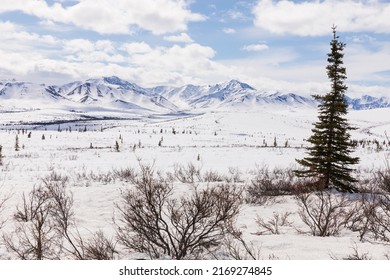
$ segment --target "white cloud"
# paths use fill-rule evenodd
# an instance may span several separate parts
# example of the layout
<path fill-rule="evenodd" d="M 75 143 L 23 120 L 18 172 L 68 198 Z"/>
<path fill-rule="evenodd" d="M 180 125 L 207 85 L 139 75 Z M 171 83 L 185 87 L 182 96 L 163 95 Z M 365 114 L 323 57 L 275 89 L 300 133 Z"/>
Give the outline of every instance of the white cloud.
<path fill-rule="evenodd" d="M 122 45 L 120 49 L 128 53 L 129 54 L 142 54 L 147 53 L 152 51 L 152 49 L 147 43 L 143 42 L 135 42 L 131 43 L 126 43 Z"/>
<path fill-rule="evenodd" d="M 330 33 L 330 27 L 334 24 L 338 26 L 340 31 L 345 32 L 365 32 L 390 33 L 390 3 L 377 0 L 329 0 L 307 1 L 296 3 L 293 1 L 283 0 L 285 1 L 260 0 L 253 10 L 255 16 L 254 25 L 259 28 L 267 30 L 272 33 L 281 34 L 292 34 L 302 36 L 318 36 L 325 35 Z"/>
<path fill-rule="evenodd" d="M 186 33 L 182 33 L 178 35 L 164 36 L 164 40 L 171 42 L 182 43 L 192 43 L 193 41 L 191 37 Z"/>
<path fill-rule="evenodd" d="M 251 44 L 249 45 L 245 45 L 242 49 L 246 51 L 251 51 L 258 52 L 262 51 L 267 50 L 269 49 L 268 45 L 264 44 Z"/>
<path fill-rule="evenodd" d="M 373 37 L 366 34 L 363 34 L 359 35 L 354 35 L 350 37 L 347 37 L 347 41 L 352 41 L 354 43 L 363 43 L 367 42 L 371 43 L 375 41 L 376 39 Z"/>
<path fill-rule="evenodd" d="M 135 42 L 121 43 L 104 40 L 70 39 L 60 39 L 49 36 L 44 36 L 27 32 L 20 26 L 7 22 L 0 22 L 0 32 L 2 36 L 2 44 L 0 44 L 0 72 L 3 77 L 31 80 L 35 82 L 52 82 L 52 76 L 56 77 L 58 83 L 67 82 L 73 79 L 82 79 L 99 76 L 116 75 L 141 84 L 147 86 L 162 84 L 173 85 L 213 83 L 225 80 L 234 76 L 235 71 L 230 67 L 214 61 L 215 52 L 212 48 L 194 43 L 189 43 L 183 46 L 177 45 L 170 47 L 152 46 L 144 42 Z"/>
<path fill-rule="evenodd" d="M 222 31 L 227 34 L 235 34 L 236 32 L 236 30 L 232 28 L 224 28 Z"/>
<path fill-rule="evenodd" d="M 198 84 L 211 83 L 223 80 L 235 73 L 231 66 L 225 66 L 212 60 L 215 55 L 215 51 L 211 48 L 194 43 L 183 46 L 175 45 L 171 47 L 155 47 L 150 52 L 142 54 L 134 54 L 128 58 L 129 64 L 143 70 L 146 76 L 140 77 L 141 83 L 156 84 L 181 85 L 189 83 Z"/>
<path fill-rule="evenodd" d="M 360 44 L 360 42 L 356 44 L 349 44 L 345 50 L 345 56 L 344 61 L 347 69 L 348 79 L 350 81 L 358 82 L 361 81 L 367 81 L 381 83 L 388 83 L 388 77 L 382 75 L 381 72 L 388 72 L 390 69 L 389 63 L 390 59 L 390 43 L 381 41 L 375 41 L 371 43 L 372 48 L 368 48 L 364 45 Z"/>
<path fill-rule="evenodd" d="M 150 31 L 155 34 L 162 34 L 187 30 L 187 22 L 205 20 L 204 16 L 191 12 L 188 8 L 187 1 L 183 0 L 116 0 L 115 2 L 107 0 L 78 0 L 78 2 L 66 7 L 59 3 L 49 6 L 45 0 L 37 1 L 13 0 L 2 1 L 0 8 L 0 12 L 18 11 L 35 16 L 46 22 L 72 24 L 80 28 L 95 31 L 102 34 L 131 34 L 136 27 Z"/>

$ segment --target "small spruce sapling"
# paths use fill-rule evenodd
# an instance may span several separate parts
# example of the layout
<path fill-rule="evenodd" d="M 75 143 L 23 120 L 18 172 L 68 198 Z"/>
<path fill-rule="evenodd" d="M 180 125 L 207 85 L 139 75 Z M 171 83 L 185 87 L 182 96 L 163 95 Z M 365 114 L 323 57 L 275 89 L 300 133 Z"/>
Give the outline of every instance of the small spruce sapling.
<path fill-rule="evenodd" d="M 16 135 L 15 142 L 15 151 L 19 151 L 20 150 L 19 141 L 18 135 Z"/>

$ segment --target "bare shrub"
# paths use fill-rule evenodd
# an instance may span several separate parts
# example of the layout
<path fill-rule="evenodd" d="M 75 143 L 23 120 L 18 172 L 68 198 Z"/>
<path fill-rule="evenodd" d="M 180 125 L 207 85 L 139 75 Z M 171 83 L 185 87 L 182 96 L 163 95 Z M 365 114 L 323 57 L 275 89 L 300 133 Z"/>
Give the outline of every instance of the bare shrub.
<path fill-rule="evenodd" d="M 227 175 L 225 179 L 227 182 L 240 183 L 244 182 L 240 175 L 242 175 L 240 170 L 236 167 L 229 167 L 228 170 L 229 175 L 228 176 Z"/>
<path fill-rule="evenodd" d="M 357 246 L 355 242 L 352 248 L 353 252 L 345 257 L 342 258 L 342 260 L 371 260 L 371 257 L 368 252 L 364 252 L 364 253 L 359 252 L 358 246 Z M 331 254 L 331 258 L 335 260 L 338 260 L 338 258 L 332 255 Z"/>
<path fill-rule="evenodd" d="M 130 182 L 133 181 L 136 174 L 135 170 L 132 168 L 121 168 L 123 169 L 114 170 L 114 176 L 117 178 L 126 182 Z"/>
<path fill-rule="evenodd" d="M 58 259 L 61 251 L 61 237 L 56 229 L 55 222 L 50 215 L 52 208 L 51 200 L 45 188 L 40 186 L 41 187 L 34 187 L 27 197 L 23 193 L 22 201 L 22 205 L 17 207 L 17 209 L 14 215 L 14 219 L 17 223 L 16 228 L 13 233 L 3 235 L 4 242 L 8 250 L 16 254 L 21 259 L 34 259 L 38 260 L 49 259 Z"/>
<path fill-rule="evenodd" d="M 390 200 L 389 183 L 390 169 L 387 168 L 384 170 L 375 171 L 371 172 L 371 177 L 369 177 L 364 180 L 365 184 L 361 190 L 365 191 L 362 193 L 361 198 L 356 208 L 356 213 L 350 225 L 351 230 L 359 232 L 361 240 L 365 238 L 383 242 L 390 243 Z"/>
<path fill-rule="evenodd" d="M 375 211 L 371 217 L 370 229 L 373 235 L 374 239 L 390 243 L 390 194 L 385 193 L 383 194 L 376 195 L 375 202 L 376 207 Z"/>
<path fill-rule="evenodd" d="M 260 230 L 256 233 L 260 235 L 267 234 L 280 234 L 283 227 L 291 227 L 293 223 L 288 220 L 289 216 L 293 213 L 289 212 L 286 212 L 282 214 L 280 214 L 276 212 L 274 212 L 272 217 L 270 219 L 266 220 L 258 216 L 256 220 L 256 222 L 260 229 Z"/>
<path fill-rule="evenodd" d="M 49 174 L 49 176 L 42 180 L 42 184 L 32 189 L 27 198 L 24 194 L 22 198 L 23 202 L 21 207 L 18 206 L 14 218 L 17 223 L 16 228 L 11 234 L 4 234 L 3 239 L 8 250 L 16 254 L 19 259 L 59 259 L 63 257 L 71 257 L 75 259 L 98 259 L 102 257 L 106 258 L 112 256 L 115 252 L 114 243 L 106 238 L 101 232 L 97 232 L 92 238 L 85 240 L 79 233 L 75 220 L 73 209 L 73 194 L 67 190 L 68 177 L 62 176 L 56 173 Z"/>
<path fill-rule="evenodd" d="M 91 171 L 88 176 L 90 180 L 97 182 L 100 182 L 104 184 L 114 183 L 115 181 L 115 177 L 113 173 L 109 171 L 107 172 L 99 172 L 95 173 L 92 171 Z"/>
<path fill-rule="evenodd" d="M 224 181 L 224 177 L 217 172 L 218 171 L 209 170 L 205 172 L 203 176 L 203 180 L 206 182 L 220 182 Z"/>
<path fill-rule="evenodd" d="M 373 218 L 376 214 L 378 204 L 375 201 L 375 194 L 372 192 L 366 192 L 357 195 L 357 200 L 353 208 L 354 213 L 347 225 L 350 230 L 354 232 L 358 232 L 360 241 L 364 240 L 372 235 L 371 228 L 372 226 Z"/>
<path fill-rule="evenodd" d="M 111 260 L 115 259 L 115 254 L 117 254 L 116 247 L 116 242 L 112 239 L 107 238 L 102 231 L 97 231 L 92 237 L 82 244 L 83 252 L 83 259 L 98 260 Z"/>
<path fill-rule="evenodd" d="M 12 196 L 9 194 L 7 195 L 3 194 L 0 192 L 0 230 L 3 227 L 6 221 L 7 220 L 3 220 L 2 216 L 2 212 L 3 212 L 6 206 L 6 204 L 7 200 Z M 0 191 L 1 191 L 1 185 L 0 187 Z"/>
<path fill-rule="evenodd" d="M 385 161 L 385 168 L 377 171 L 378 172 L 374 173 L 374 178 L 376 186 L 385 193 L 390 194 L 390 161 L 388 156 Z"/>
<path fill-rule="evenodd" d="M 193 164 L 188 162 L 187 166 L 184 166 L 179 164 L 175 164 L 174 167 L 174 175 L 176 179 L 183 183 L 190 183 L 192 184 L 198 181 L 201 181 L 202 177 L 201 176 L 200 168 L 198 168 Z"/>
<path fill-rule="evenodd" d="M 292 170 L 290 169 L 283 170 L 283 169 L 276 168 L 271 171 L 266 167 L 258 168 L 255 178 L 251 181 L 250 185 L 246 189 L 246 203 L 252 203 L 262 205 L 268 202 L 272 201 L 274 202 L 277 197 L 285 195 L 290 195 L 295 193 L 295 183 L 296 185 L 295 177 Z"/>
<path fill-rule="evenodd" d="M 43 183 L 49 194 L 53 202 L 51 213 L 52 217 L 55 221 L 56 229 L 61 236 L 65 243 L 62 248 L 65 253 L 75 259 L 83 260 L 90 259 L 113 259 L 116 252 L 115 249 L 115 243 L 105 237 L 102 231 L 99 231 L 93 234 L 93 236 L 88 239 L 83 238 L 80 233 L 77 226 L 73 209 L 73 194 L 67 191 L 66 180 L 59 178 L 61 180 L 53 180 L 53 178 L 43 179 Z"/>
<path fill-rule="evenodd" d="M 342 259 L 345 260 L 371 260 L 371 257 L 370 257 L 368 252 L 360 253 L 356 247 L 354 247 L 353 250 L 354 250 L 352 254 L 349 255 Z"/>
<path fill-rule="evenodd" d="M 114 183 L 117 176 L 116 172 L 110 172 L 112 171 L 104 172 L 100 172 L 102 171 L 96 172 L 92 171 L 88 172 L 85 168 L 80 172 L 76 172 L 77 181 L 87 181 L 87 185 L 92 181 L 96 182 L 100 182 L 104 184 Z"/>
<path fill-rule="evenodd" d="M 353 202 L 347 198 L 346 194 L 333 193 L 329 191 L 317 191 L 313 193 L 301 193 L 295 196 L 299 207 L 298 214 L 305 225 L 309 227 L 309 233 L 315 236 L 337 236 L 343 228 L 345 228 L 352 218 L 354 214 L 352 206 Z"/>
<path fill-rule="evenodd" d="M 117 233 L 119 242 L 131 251 L 146 253 L 152 258 L 159 258 L 165 256 L 169 256 L 174 259 L 197 258 L 215 248 L 220 244 L 223 237 L 228 231 L 239 210 L 241 203 L 241 193 L 232 185 L 227 184 L 201 190 L 196 188 L 187 196 L 176 199 L 172 197 L 172 185 L 163 178 L 155 176 L 153 168 L 149 166 L 141 166 L 141 170 L 137 177 L 133 180 L 134 188 L 123 193 L 123 203 L 117 206 L 120 213 L 121 225 L 118 226 Z"/>
<path fill-rule="evenodd" d="M 252 242 L 248 244 L 242 237 L 242 232 L 234 229 L 230 234 L 226 235 L 224 241 L 223 246 L 223 250 L 227 253 L 228 257 L 237 260 L 259 260 L 261 257 L 261 248 L 255 247 Z"/>

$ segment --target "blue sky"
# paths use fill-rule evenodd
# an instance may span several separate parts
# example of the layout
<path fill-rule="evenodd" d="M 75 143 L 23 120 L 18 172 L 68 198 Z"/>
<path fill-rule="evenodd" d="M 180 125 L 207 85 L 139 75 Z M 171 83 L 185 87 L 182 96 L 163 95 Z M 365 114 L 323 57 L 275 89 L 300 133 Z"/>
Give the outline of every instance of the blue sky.
<path fill-rule="evenodd" d="M 332 24 L 338 25 L 339 39 L 347 44 L 345 51 L 345 64 L 347 68 L 349 91 L 354 94 L 390 95 L 390 1 L 370 0 L 338 0 L 296 1 L 254 0 L 244 1 L 222 0 L 66 0 L 2 0 L 0 8 L 0 33 L 2 37 L 0 48 L 0 79 L 15 79 L 34 82 L 58 84 L 95 77 L 115 75 L 143 86 L 198 84 L 212 84 L 232 79 L 237 79 L 250 84 L 260 90 L 296 91 L 304 94 L 323 93 L 329 88 L 325 69 Z"/>

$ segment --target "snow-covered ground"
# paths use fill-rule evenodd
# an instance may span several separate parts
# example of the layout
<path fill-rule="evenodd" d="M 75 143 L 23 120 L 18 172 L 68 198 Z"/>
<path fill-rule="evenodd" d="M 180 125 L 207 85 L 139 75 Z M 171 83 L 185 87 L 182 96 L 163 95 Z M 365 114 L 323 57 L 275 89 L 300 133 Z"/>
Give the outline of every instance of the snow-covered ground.
<path fill-rule="evenodd" d="M 92 232 L 101 229 L 109 235 L 115 235 L 112 218 L 116 215 L 114 204 L 120 202 L 120 191 L 130 187 L 128 182 L 108 179 L 113 171 L 130 167 L 137 168 L 139 158 L 143 163 L 154 164 L 155 169 L 164 172 L 173 172 L 176 166 L 192 163 L 203 172 L 212 170 L 224 175 L 239 174 L 243 181 L 249 183 L 257 168 L 266 167 L 295 168 L 295 160 L 304 156 L 305 139 L 311 134 L 312 123 L 316 121 L 316 109 L 266 106 L 252 110 L 200 112 L 196 114 L 182 114 L 142 116 L 129 114 L 125 116 L 117 112 L 89 112 L 88 118 L 81 113 L 49 109 L 26 111 L 3 111 L 0 115 L 0 142 L 2 146 L 3 164 L 0 168 L 0 192 L 11 195 L 2 214 L 2 219 L 8 219 L 2 231 L 8 231 L 12 226 L 12 216 L 23 192 L 27 193 L 47 175 L 54 171 L 69 176 L 69 186 L 74 195 L 76 216 L 80 227 Z M 237 223 L 247 241 L 260 248 L 262 258 L 297 259 L 319 259 L 342 258 L 353 252 L 353 247 L 375 259 L 383 259 L 390 251 L 389 245 L 360 242 L 356 232 L 344 231 L 338 237 L 315 237 L 297 233 L 296 229 L 305 227 L 297 214 L 298 207 L 293 197 L 285 196 L 278 203 L 261 206 L 244 204 L 242 208 Z M 359 128 L 351 134 L 354 140 L 387 141 L 386 134 L 390 137 L 390 108 L 370 110 L 351 111 L 349 115 L 352 124 Z M 357 167 L 364 174 L 373 169 L 384 168 L 389 156 L 390 147 L 387 143 L 379 151 L 372 145 L 357 148 L 356 153 L 361 159 Z M 280 235 L 258 235 L 258 226 L 255 221 L 257 216 L 268 219 L 276 212 L 281 213 L 291 212 L 290 220 L 295 226 L 283 229 Z M 0 254 L 2 258 L 13 257 L 1 245 Z M 185 186 L 180 189 L 181 182 L 176 184 L 177 196 L 186 191 Z M 15 152 L 15 139 L 18 135 L 20 150 Z M 100 175 L 106 175 L 107 179 L 95 179 Z M 114 149 L 117 141 L 119 145 L 119 152 Z M 25 134 L 18 128 L 28 129 Z"/>

